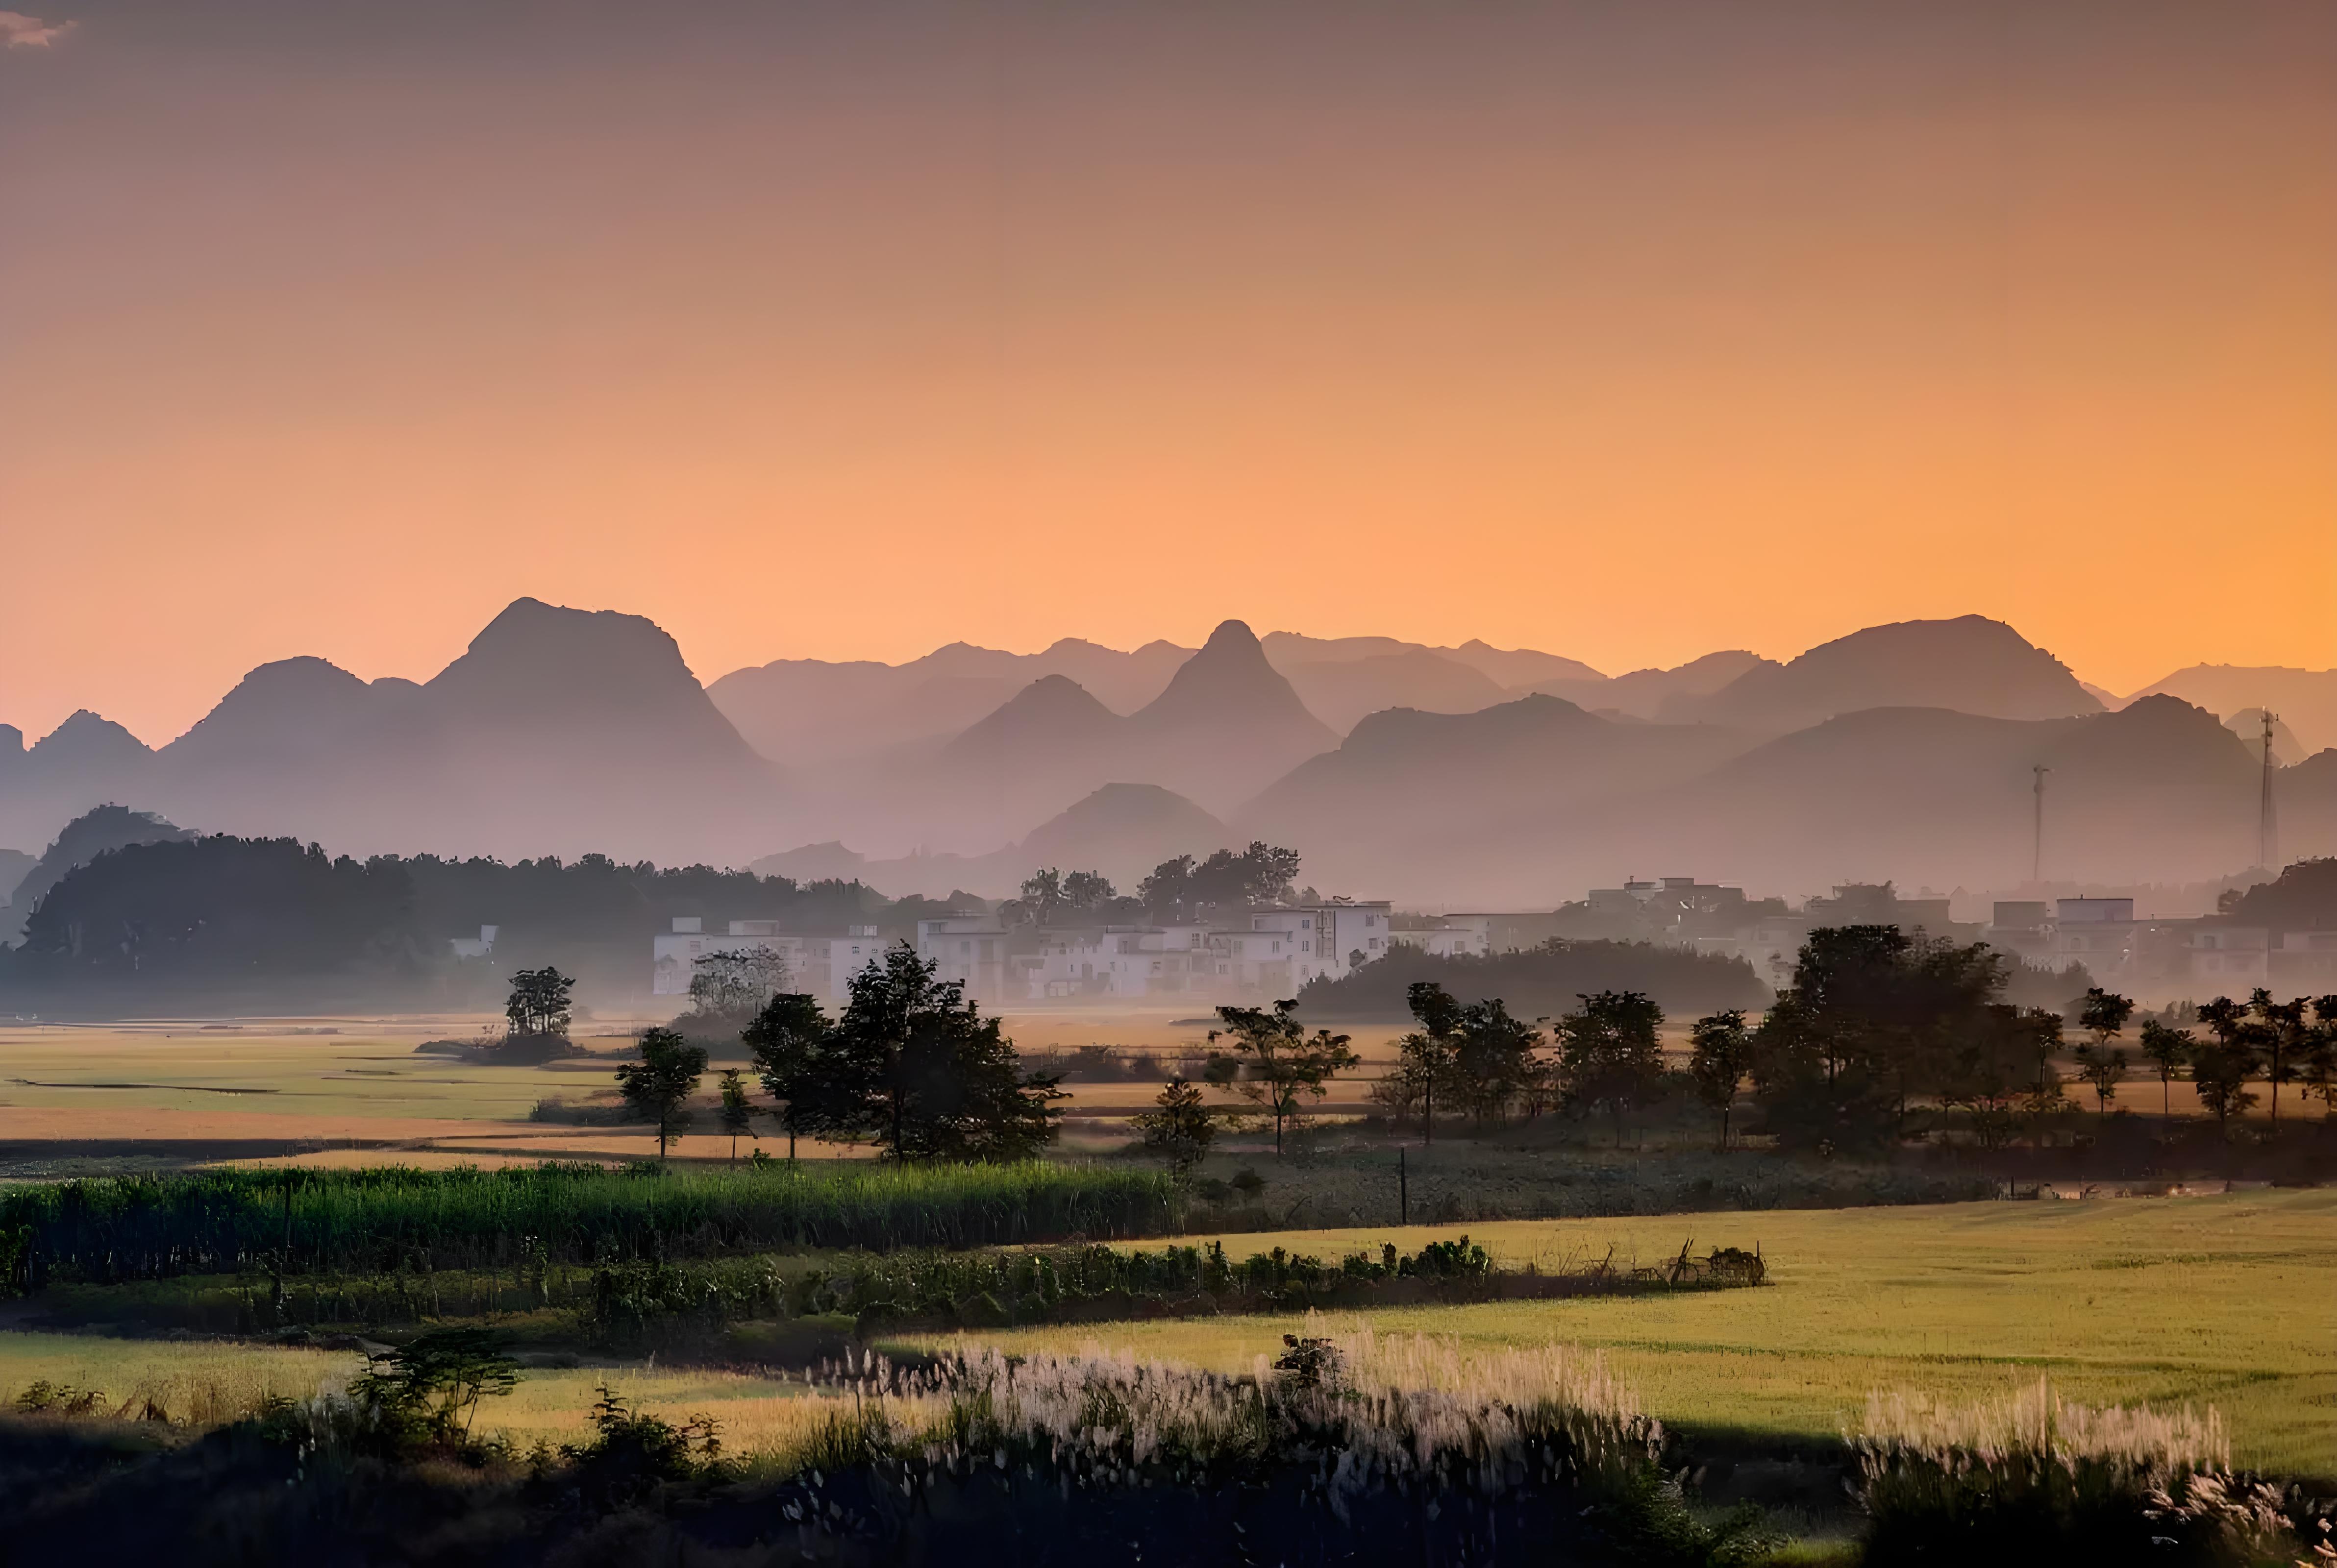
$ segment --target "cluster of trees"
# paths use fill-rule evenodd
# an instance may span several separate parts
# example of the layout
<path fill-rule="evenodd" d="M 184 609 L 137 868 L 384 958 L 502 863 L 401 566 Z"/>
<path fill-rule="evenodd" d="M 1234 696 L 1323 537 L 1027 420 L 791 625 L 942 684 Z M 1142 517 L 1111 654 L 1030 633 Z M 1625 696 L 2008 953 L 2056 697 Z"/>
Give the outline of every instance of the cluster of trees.
<path fill-rule="evenodd" d="M 1469 1003 L 1505 998 L 1518 1012 L 1527 1016 L 1555 1016 L 1570 1008 L 1579 996 L 1609 989 L 1650 995 L 1672 1011 L 1709 1011 L 1730 1008 L 1758 1008 L 1771 994 L 1746 960 L 1642 942 L 1559 939 L 1532 949 L 1477 956 L 1439 956 L 1401 942 L 1340 979 L 1317 979 L 1301 991 L 1299 1000 L 1310 1017 L 1351 1019 L 1403 1018 L 1418 986 L 1430 983 Z"/>
<path fill-rule="evenodd" d="M 1976 1143 L 1995 1148 L 2068 1104 L 2057 1060 L 2067 1052 L 2105 1112 L 2129 1069 L 2121 1038 L 2136 1010 L 2132 1000 L 2094 986 L 2073 1010 L 2081 1039 L 2068 1051 L 2068 1022 L 2060 1013 L 2007 1003 L 2003 958 L 1987 947 L 1910 937 L 1890 927 L 1851 927 L 1813 932 L 1799 958 L 1793 984 L 1741 1044 L 1742 1064 L 1768 1130 L 1788 1145 L 1843 1149 L 1881 1144 L 1907 1135 L 1915 1106 L 1958 1113 Z M 2275 1107 L 2281 1084 L 2302 1081 L 2331 1105 L 2337 1105 L 2337 997 L 2279 1003 L 2260 989 L 2245 1005 L 2220 998 L 2197 1010 L 2205 1037 L 2156 1019 L 2144 1022 L 2138 1048 L 2163 1083 L 2163 1109 L 2171 1109 L 2171 1082 L 2187 1076 L 2204 1109 L 2222 1125 L 2256 1102 L 2247 1083 L 2261 1076 L 2271 1087 Z M 1709 1069 L 1710 1096 L 1724 1110 L 1735 1086 L 1716 1064 Z"/>
<path fill-rule="evenodd" d="M 1255 841 L 1240 852 L 1220 849 L 1201 861 L 1187 854 L 1160 863 L 1137 885 L 1136 897 L 1142 908 L 1157 920 L 1190 920 L 1217 910 L 1232 910 L 1286 901 L 1292 897 L 1301 859 L 1296 851 Z"/>
<path fill-rule="evenodd" d="M 1056 1076 L 1024 1073 L 996 1018 L 984 1018 L 959 982 L 936 979 L 936 966 L 903 942 L 889 949 L 881 962 L 854 976 L 841 1017 L 831 1019 L 813 997 L 794 993 L 772 994 L 741 1031 L 768 1104 L 758 1104 L 742 1072 L 725 1073 L 720 1090 L 720 1125 L 734 1139 L 751 1131 L 756 1115 L 772 1115 L 787 1137 L 790 1159 L 799 1136 L 878 1144 L 895 1159 L 992 1160 L 1027 1157 L 1050 1142 L 1061 1119 Z M 619 1088 L 637 1114 L 659 1127 L 661 1157 L 670 1138 L 687 1128 L 708 1062 L 707 1051 L 674 1029 L 646 1030 L 638 1060 L 619 1067 Z"/>
<path fill-rule="evenodd" d="M 1041 870 L 1022 882 L 1016 898 L 1001 905 L 1000 915 L 1010 925 L 1035 923 L 1042 926 L 1079 919 L 1099 921 L 1181 920 L 1290 900 L 1301 862 L 1296 852 L 1258 841 L 1240 852 L 1223 848 L 1200 860 L 1187 854 L 1160 863 L 1139 882 L 1133 895 L 1122 895 L 1110 879 L 1094 871 Z"/>

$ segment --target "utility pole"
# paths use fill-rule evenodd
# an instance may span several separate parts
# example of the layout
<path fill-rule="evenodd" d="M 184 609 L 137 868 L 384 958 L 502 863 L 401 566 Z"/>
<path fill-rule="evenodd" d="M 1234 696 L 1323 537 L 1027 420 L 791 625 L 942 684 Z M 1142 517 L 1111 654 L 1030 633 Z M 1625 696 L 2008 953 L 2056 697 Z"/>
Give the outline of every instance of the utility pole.
<path fill-rule="evenodd" d="M 2258 864 L 2268 873 L 2277 871 L 2277 827 L 2273 792 L 2273 729 L 2276 717 L 2268 707 L 2262 709 L 2262 751 L 2260 780 Z"/>
<path fill-rule="evenodd" d="M 2032 766 L 2034 801 L 2032 853 L 2032 883 L 2042 885 L 2042 852 L 2046 776 L 2051 770 L 2042 764 Z"/>

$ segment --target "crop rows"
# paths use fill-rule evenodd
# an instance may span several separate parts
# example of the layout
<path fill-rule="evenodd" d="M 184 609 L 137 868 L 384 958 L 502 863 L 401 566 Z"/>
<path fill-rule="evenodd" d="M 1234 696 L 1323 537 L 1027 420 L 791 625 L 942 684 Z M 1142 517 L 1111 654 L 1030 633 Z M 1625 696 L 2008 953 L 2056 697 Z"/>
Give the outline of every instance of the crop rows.
<path fill-rule="evenodd" d="M 969 1167 L 858 1164 L 839 1168 L 765 1166 L 711 1172 L 568 1165 L 494 1170 L 224 1171 L 181 1176 L 111 1178 L 23 1187 L 0 1195 L 0 1285 L 24 1291 L 55 1279 L 108 1281 L 260 1268 L 300 1273 L 502 1267 L 527 1260 L 582 1264 L 720 1256 L 756 1250 L 944 1248 L 1166 1234 L 1179 1217 L 1175 1186 L 1150 1172 L 1032 1162 Z"/>

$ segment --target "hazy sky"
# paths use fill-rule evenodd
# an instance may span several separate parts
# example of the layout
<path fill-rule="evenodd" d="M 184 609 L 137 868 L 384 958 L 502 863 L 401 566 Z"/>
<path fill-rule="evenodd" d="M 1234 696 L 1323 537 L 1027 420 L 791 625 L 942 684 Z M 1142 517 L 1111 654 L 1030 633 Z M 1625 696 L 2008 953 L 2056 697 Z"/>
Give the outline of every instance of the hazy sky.
<path fill-rule="evenodd" d="M 702 678 L 780 656 L 906 657 L 953 638 L 1030 649 L 1060 636 L 1196 641 L 1227 614 L 1272 628 L 1535 645 L 1615 671 L 1734 645 L 1779 657 L 1875 620 L 1977 611 L 2007 618 L 2094 680 L 2123 691 L 2194 660 L 2337 665 L 2337 5 L 2313 0 L 1374 5 L 1364 0 L 1009 4 L 16 0 L 0 17 L 0 718 L 36 734 L 85 705 L 166 741 L 255 662 L 316 652 L 367 676 L 432 674 L 513 596 L 649 613 L 674 633 Z"/>

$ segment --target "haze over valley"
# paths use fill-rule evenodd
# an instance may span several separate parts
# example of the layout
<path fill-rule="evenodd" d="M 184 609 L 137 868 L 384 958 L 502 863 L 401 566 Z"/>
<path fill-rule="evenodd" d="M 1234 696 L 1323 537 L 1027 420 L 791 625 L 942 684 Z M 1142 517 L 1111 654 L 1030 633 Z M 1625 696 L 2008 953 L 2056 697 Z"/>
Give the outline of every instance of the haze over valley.
<path fill-rule="evenodd" d="M 1797 898 L 1852 881 L 1999 891 L 2031 881 L 2128 886 L 2208 883 L 2259 864 L 2264 706 L 2279 715 L 2270 779 L 2276 850 L 2287 860 L 2337 849 L 2337 672 L 2192 667 L 2121 698 L 2101 692 L 2010 627 L 1979 617 L 1876 625 L 1780 662 L 1721 649 L 1676 667 L 1607 675 L 1556 652 L 1317 638 L 1226 621 L 1197 649 L 1157 642 L 1125 652 L 1071 638 L 1028 656 L 954 643 L 904 665 L 787 659 L 699 680 L 671 638 L 644 618 L 516 600 L 427 680 L 360 679 L 314 656 L 258 667 L 186 733 L 155 748 L 85 710 L 32 744 L 0 727 L 0 844 L 35 856 L 70 819 L 112 803 L 202 831 L 314 840 L 336 854 L 562 855 L 748 866 L 807 878 L 857 878 L 888 894 L 1009 896 L 1034 869 L 1078 864 L 1129 882 L 1164 859 L 1259 839 L 1295 847 L 1321 887 L 1439 907 L 1547 907 L 1595 884 L 1673 870 Z M 2046 773 L 2042 858 L 2037 840 L 2036 768 Z"/>

